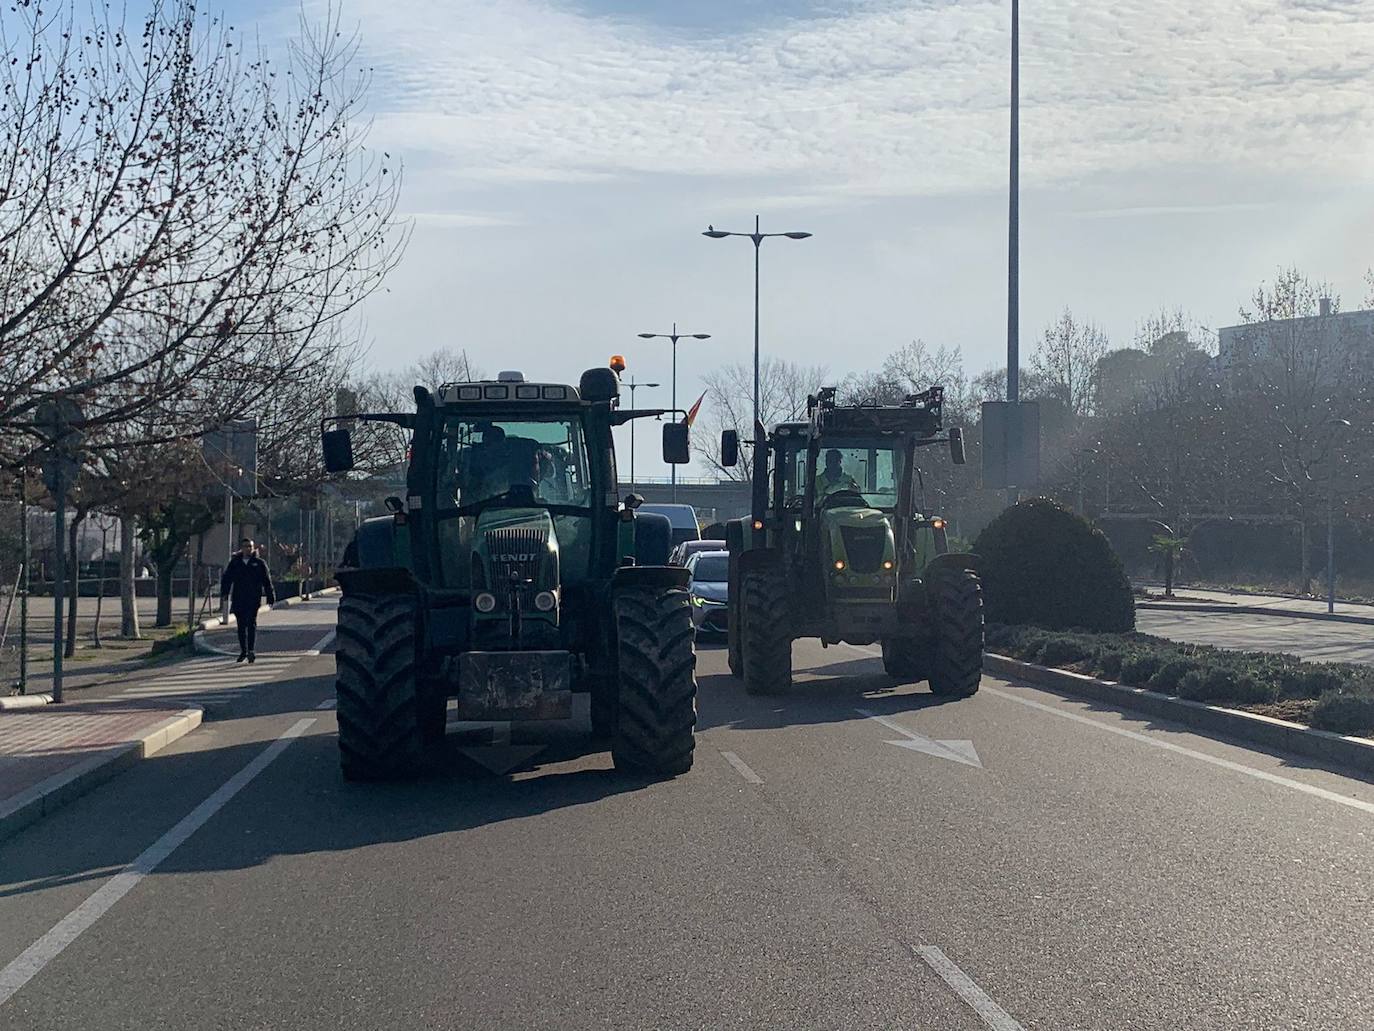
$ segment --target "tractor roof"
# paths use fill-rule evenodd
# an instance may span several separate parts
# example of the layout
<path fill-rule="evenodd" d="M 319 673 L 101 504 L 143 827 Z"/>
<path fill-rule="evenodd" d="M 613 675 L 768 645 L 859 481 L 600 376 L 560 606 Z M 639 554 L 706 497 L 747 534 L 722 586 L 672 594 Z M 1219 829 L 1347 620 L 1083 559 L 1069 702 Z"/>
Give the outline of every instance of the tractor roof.
<path fill-rule="evenodd" d="M 437 391 L 439 405 L 488 403 L 506 405 L 515 402 L 581 402 L 581 396 L 576 388 L 568 384 L 532 383 L 508 379 L 442 384 Z"/>

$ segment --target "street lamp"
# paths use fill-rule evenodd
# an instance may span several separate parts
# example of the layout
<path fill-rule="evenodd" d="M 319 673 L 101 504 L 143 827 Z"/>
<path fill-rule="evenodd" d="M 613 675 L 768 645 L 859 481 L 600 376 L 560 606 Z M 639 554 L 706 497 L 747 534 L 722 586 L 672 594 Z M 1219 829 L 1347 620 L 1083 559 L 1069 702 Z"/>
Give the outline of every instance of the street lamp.
<path fill-rule="evenodd" d="M 635 466 L 635 427 L 637 420 L 630 419 L 630 487 L 632 491 L 636 487 Z M 635 391 L 640 388 L 658 388 L 660 383 L 637 383 L 632 377 L 626 385 L 630 393 L 630 406 L 632 410 L 636 407 L 635 400 Z"/>
<path fill-rule="evenodd" d="M 686 334 L 678 332 L 674 321 L 671 333 L 638 333 L 639 337 L 645 339 L 661 338 L 670 340 L 672 345 L 671 407 L 674 413 L 677 409 L 676 388 L 676 371 L 677 365 L 676 352 L 679 339 L 688 338 L 702 340 L 709 339 L 711 335 L 703 333 Z M 676 503 L 677 468 L 675 464 L 671 468 L 672 498 Z"/>
<path fill-rule="evenodd" d="M 1351 428 L 1351 422 L 1341 418 L 1331 418 L 1325 424 L 1331 427 L 1331 435 L 1328 445 L 1327 545 L 1327 593 L 1328 613 L 1334 613 L 1335 589 L 1334 562 L 1334 502 L 1336 467 L 1336 437 L 1342 428 L 1347 429 Z"/>
<path fill-rule="evenodd" d="M 747 233 L 715 230 L 713 225 L 708 225 L 708 230 L 701 235 L 714 239 L 721 239 L 733 236 L 750 239 L 755 246 L 754 279 L 754 334 L 753 357 L 753 418 L 755 425 L 759 423 L 760 367 L 759 326 L 759 253 L 762 240 L 771 237 L 784 237 L 795 240 L 807 239 L 813 234 L 805 232 L 761 233 L 759 227 L 759 216 L 756 215 L 755 232 Z"/>

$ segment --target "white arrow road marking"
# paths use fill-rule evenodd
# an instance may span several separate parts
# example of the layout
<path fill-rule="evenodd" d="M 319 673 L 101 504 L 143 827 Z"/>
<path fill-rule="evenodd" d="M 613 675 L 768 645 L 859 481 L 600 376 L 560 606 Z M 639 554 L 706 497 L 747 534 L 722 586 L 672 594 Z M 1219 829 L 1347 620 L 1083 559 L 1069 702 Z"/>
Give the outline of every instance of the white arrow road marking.
<path fill-rule="evenodd" d="M 906 740 L 884 742 L 890 744 L 982 769 L 982 764 L 971 741 L 967 740 L 934 740 L 907 729 L 888 718 L 858 707 L 857 712 L 904 736 Z"/>
<path fill-rule="evenodd" d="M 461 747 L 460 752 L 496 775 L 504 775 L 522 764 L 534 755 L 544 750 L 545 745 L 512 745 L 511 740 L 511 721 L 501 721 L 492 724 L 492 743 L 488 747 Z"/>

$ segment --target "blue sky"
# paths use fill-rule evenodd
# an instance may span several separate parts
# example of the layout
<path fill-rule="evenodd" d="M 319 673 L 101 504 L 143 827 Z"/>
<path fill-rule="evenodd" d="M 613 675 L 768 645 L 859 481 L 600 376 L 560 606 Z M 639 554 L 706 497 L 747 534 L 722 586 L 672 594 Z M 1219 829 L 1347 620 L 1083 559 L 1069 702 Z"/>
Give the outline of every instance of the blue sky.
<path fill-rule="evenodd" d="M 1004 352 L 1007 3 L 978 0 L 656 0 L 341 0 L 344 22 L 359 27 L 365 60 L 376 69 L 374 142 L 405 159 L 405 210 L 416 222 L 407 260 L 365 313 L 377 365 L 400 365 L 439 345 L 467 347 L 488 370 L 519 365 L 530 375 L 564 378 L 618 350 L 639 378 L 667 381 L 667 347 L 635 339 L 635 332 L 679 326 L 715 334 L 681 369 L 679 400 L 697 395 L 696 366 L 745 357 L 751 337 L 749 245 L 701 238 L 706 223 L 741 229 L 760 211 L 766 229 L 809 229 L 814 239 L 764 245 L 763 304 L 764 350 L 844 372 L 870 367 L 913 337 L 962 346 L 971 372 L 999 363 Z M 1332 281 L 1350 306 L 1365 297 L 1361 277 L 1374 259 L 1374 201 L 1367 183 L 1374 164 L 1374 21 L 1367 0 L 1131 0 L 1097 6 L 1075 0 L 1025 0 L 1023 14 L 1023 350 L 1064 304 L 1126 344 L 1138 319 L 1162 306 L 1182 306 L 1205 325 L 1228 324 L 1257 282 L 1289 262 Z M 243 9 L 240 20 L 292 18 L 295 5 Z"/>

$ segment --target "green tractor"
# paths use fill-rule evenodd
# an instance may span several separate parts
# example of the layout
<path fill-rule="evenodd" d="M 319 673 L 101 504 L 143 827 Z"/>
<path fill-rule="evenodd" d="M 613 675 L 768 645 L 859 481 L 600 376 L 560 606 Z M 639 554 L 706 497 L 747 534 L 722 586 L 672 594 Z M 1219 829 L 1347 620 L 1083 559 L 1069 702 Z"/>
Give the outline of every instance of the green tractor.
<path fill-rule="evenodd" d="M 364 521 L 343 555 L 336 649 L 338 742 L 343 775 L 352 780 L 408 777 L 427 769 L 444 736 L 449 700 L 455 698 L 457 719 L 477 721 L 569 719 L 573 692 L 589 692 L 593 732 L 609 738 L 615 767 L 671 777 L 692 767 L 695 718 L 695 656 L 686 570 L 667 565 L 671 534 L 666 517 L 636 512 L 642 499 L 618 494 L 612 428 L 635 418 L 669 415 L 665 410 L 620 410 L 618 374 L 609 367 L 584 372 L 579 385 L 526 382 L 519 373 L 502 373 L 497 380 L 415 388 L 416 411 L 350 416 L 352 421 L 393 423 L 410 433 L 405 498 L 386 498 L 389 515 Z M 338 473 L 354 467 L 351 430 L 326 419 L 322 431 L 326 469 Z M 687 423 L 669 420 L 663 430 L 664 461 L 679 464 L 688 461 Z"/>
<path fill-rule="evenodd" d="M 837 406 L 834 388 L 826 388 L 808 400 L 808 421 L 779 424 L 767 435 L 760 424 L 755 426 L 752 517 L 727 523 L 728 568 L 728 664 L 750 694 L 766 694 L 787 688 L 791 682 L 791 642 L 798 638 L 819 638 L 824 646 L 841 642 L 857 645 L 881 644 L 885 671 L 903 681 L 927 680 L 935 695 L 961 697 L 977 692 L 982 673 L 983 621 L 981 590 L 972 555 L 949 552 L 944 519 L 922 511 L 915 453 L 923 445 L 948 444 L 954 464 L 965 462 L 961 430 L 942 428 L 943 390 L 935 386 L 896 405 Z M 737 433 L 727 430 L 721 441 L 722 464 L 736 465 L 740 443 Z"/>

